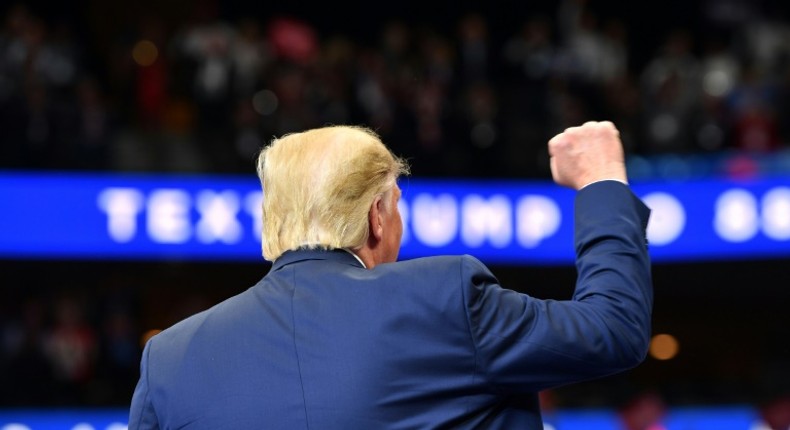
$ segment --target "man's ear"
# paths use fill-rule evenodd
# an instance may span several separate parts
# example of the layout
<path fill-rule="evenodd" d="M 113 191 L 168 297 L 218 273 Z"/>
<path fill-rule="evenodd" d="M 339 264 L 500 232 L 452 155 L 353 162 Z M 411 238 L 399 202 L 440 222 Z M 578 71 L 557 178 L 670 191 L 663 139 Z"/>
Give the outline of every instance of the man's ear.
<path fill-rule="evenodd" d="M 383 236 L 383 220 L 384 210 L 382 196 L 378 194 L 371 205 L 369 213 L 369 220 L 370 238 L 374 238 L 379 242 Z"/>

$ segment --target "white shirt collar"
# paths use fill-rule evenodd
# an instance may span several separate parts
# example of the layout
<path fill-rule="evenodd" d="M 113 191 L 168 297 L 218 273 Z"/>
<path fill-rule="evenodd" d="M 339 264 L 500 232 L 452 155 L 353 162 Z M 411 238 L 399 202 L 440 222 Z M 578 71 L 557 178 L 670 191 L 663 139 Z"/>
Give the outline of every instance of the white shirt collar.
<path fill-rule="evenodd" d="M 361 264 L 363 268 L 367 268 L 365 264 L 358 255 L 353 252 L 352 250 L 345 248 L 340 248 L 352 255 Z"/>

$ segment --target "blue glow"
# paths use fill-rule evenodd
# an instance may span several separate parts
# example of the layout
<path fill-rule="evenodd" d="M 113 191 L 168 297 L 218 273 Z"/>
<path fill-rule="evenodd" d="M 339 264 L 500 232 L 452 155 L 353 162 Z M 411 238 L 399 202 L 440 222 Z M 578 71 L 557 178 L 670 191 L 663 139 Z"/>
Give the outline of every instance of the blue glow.
<path fill-rule="evenodd" d="M 17 409 L 0 410 L 0 430 L 127 430 L 128 410 L 122 408 L 108 409 Z M 736 405 L 727 407 L 687 408 L 671 409 L 655 428 L 665 430 L 742 430 L 752 428 L 759 424 L 759 417 L 752 407 Z M 583 409 L 581 410 L 559 410 L 544 416 L 545 428 L 560 430 L 617 430 L 622 428 L 617 413 L 608 409 Z"/>
<path fill-rule="evenodd" d="M 15 259 L 46 259 L 215 260 L 260 261 L 260 189 L 255 176 L 193 176 L 27 173 L 0 172 L 0 226 L 0 257 Z M 536 264 L 573 264 L 573 191 L 555 185 L 548 181 L 457 181 L 408 178 L 401 181 L 404 236 L 400 259 L 441 254 L 471 254 L 489 263 Z M 774 178 L 748 181 L 703 180 L 678 182 L 636 182 L 631 187 L 654 210 L 648 230 L 651 256 L 656 263 L 724 259 L 778 258 L 790 256 L 790 179 Z"/>

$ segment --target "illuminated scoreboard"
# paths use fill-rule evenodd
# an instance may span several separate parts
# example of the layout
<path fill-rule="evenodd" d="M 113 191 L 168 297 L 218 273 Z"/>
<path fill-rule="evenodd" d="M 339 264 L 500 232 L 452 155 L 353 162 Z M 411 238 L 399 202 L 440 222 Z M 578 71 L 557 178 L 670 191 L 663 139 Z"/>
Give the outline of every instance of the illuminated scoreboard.
<path fill-rule="evenodd" d="M 234 260 L 261 261 L 261 193 L 257 178 L 245 176 L 185 176 L 89 174 L 27 174 L 0 172 L 0 257 L 26 259 Z M 573 260 L 573 192 L 546 181 L 458 181 L 405 178 L 400 183 L 403 193 L 400 207 L 405 229 L 400 259 L 441 254 L 472 254 L 489 263 L 524 264 L 571 264 Z M 790 179 L 777 178 L 747 181 L 641 182 L 631 186 L 653 211 L 647 233 L 654 262 L 790 257 Z"/>

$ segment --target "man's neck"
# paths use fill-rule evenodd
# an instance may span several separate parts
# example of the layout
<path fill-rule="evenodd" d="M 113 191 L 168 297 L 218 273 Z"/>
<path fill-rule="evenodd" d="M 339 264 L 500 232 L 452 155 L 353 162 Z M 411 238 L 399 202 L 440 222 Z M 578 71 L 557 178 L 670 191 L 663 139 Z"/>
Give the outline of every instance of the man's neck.
<path fill-rule="evenodd" d="M 350 249 L 346 248 L 341 248 L 356 258 L 364 268 L 368 268 L 368 266 L 358 254 L 357 256 L 357 253 Z"/>

